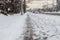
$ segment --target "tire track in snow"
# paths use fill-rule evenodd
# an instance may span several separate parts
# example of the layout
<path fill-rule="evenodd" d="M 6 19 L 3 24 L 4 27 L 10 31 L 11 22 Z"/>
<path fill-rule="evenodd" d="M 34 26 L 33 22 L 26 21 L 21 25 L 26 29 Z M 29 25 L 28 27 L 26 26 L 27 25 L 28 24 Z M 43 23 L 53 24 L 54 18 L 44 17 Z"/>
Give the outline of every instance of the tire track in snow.
<path fill-rule="evenodd" d="M 24 36 L 24 40 L 33 40 L 33 26 L 30 18 L 28 14 L 27 13 L 26 23 L 27 27 L 26 25 L 26 30 Z"/>
<path fill-rule="evenodd" d="M 24 37 L 24 40 L 40 40 L 41 39 L 40 34 L 38 30 L 35 29 L 40 27 L 38 26 L 40 25 L 36 25 L 38 24 L 34 21 L 36 20 L 31 19 L 30 15 L 28 14 L 27 13 L 26 25 L 27 25 L 26 30 Z M 46 38 L 46 37 L 45 36 L 45 38 Z M 44 38 L 44 40 L 45 40 L 45 39 Z"/>
<path fill-rule="evenodd" d="M 40 17 L 35 15 L 27 14 L 27 17 L 26 22 L 27 28 L 25 34 L 26 32 L 24 39 L 25 40 L 47 40 L 48 37 L 56 36 L 58 34 L 53 34 L 58 30 L 56 28 L 53 30 L 54 29 L 50 30 L 48 29 L 52 27 L 46 27 L 46 23 L 45 20 L 47 21 L 50 21 L 49 20 L 48 18 L 47 20 L 45 19 L 42 18 L 44 17 Z M 49 36 L 49 31 L 50 33 L 52 30 L 54 33 L 50 35 Z M 47 23 L 48 23 L 49 22 L 47 22 Z M 51 24 L 51 23 L 50 22 L 50 24 Z M 44 26 L 44 24 L 45 24 L 45 25 Z M 46 28 L 46 29 L 45 30 L 45 28 Z M 56 31 L 54 31 L 54 30 L 55 30 Z M 32 34 L 31 35 L 31 33 L 32 33 Z M 28 36 L 27 37 L 27 35 L 28 35 Z"/>

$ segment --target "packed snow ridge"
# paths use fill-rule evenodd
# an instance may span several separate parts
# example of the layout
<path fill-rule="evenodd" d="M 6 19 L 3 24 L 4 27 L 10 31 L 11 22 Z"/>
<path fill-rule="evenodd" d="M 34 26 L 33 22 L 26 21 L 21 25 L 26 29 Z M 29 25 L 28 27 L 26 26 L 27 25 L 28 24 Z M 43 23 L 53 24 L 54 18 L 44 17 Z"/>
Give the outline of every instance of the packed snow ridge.
<path fill-rule="evenodd" d="M 16 14 L 18 15 L 13 15 L 5 16 L 1 14 L 0 17 L 0 40 L 60 40 L 60 16 L 53 15 L 39 14 L 34 14 L 30 12 L 25 13 L 24 15 Z"/>

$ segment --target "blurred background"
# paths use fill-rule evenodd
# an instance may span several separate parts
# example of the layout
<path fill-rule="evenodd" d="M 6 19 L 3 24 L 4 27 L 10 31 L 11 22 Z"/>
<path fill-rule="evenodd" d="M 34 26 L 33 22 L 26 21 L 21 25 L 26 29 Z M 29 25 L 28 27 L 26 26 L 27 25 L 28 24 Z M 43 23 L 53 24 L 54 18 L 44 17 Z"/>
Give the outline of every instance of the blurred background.
<path fill-rule="evenodd" d="M 38 10 L 39 14 L 41 12 L 59 12 L 60 10 L 60 0 L 0 0 L 0 12 L 3 13 L 17 13 L 24 12 L 25 14 L 26 11 L 33 12 L 37 12 Z"/>

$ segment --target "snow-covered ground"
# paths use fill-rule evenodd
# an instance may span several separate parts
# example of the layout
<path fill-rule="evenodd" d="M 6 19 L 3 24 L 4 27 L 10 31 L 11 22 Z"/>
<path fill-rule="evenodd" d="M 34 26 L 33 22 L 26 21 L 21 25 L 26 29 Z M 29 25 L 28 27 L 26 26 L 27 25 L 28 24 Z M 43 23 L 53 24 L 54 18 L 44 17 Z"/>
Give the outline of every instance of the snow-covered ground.
<path fill-rule="evenodd" d="M 20 14 L 15 15 L 11 15 L 7 16 L 0 14 L 0 40 L 22 40 L 23 37 L 22 32 L 23 34 L 23 30 L 25 23 L 26 15 L 25 14 L 21 16 Z"/>
<path fill-rule="evenodd" d="M 56 16 L 56 15 L 46 15 L 46 14 L 34 14 L 30 12 L 27 12 L 26 14 L 23 15 L 20 15 L 20 14 L 15 14 L 15 15 L 8 15 L 8 16 L 2 15 L 2 14 L 0 14 L 0 40 L 26 40 L 24 38 L 26 35 L 31 35 L 31 34 L 34 34 L 32 35 L 34 40 L 35 39 L 35 40 L 60 40 L 60 16 Z M 27 34 L 26 35 L 24 35 L 24 31 L 27 31 Z M 26 29 L 26 28 L 29 28 L 29 29 Z M 30 30 L 29 34 L 28 32 Z M 30 32 L 33 32 L 30 34 Z M 25 27 L 27 27 L 25 28 Z M 27 30 L 28 30 L 28 31 Z M 28 39 L 28 38 L 27 39 Z"/>
<path fill-rule="evenodd" d="M 58 13 L 57 14 L 59 13 L 60 15 L 60 11 L 56 12 L 43 12 L 46 13 L 51 13 L 49 14 L 56 13 L 54 14 Z"/>
<path fill-rule="evenodd" d="M 51 15 L 41 14 L 36 14 L 28 13 L 29 17 L 31 18 L 32 24 L 34 28 L 33 30 L 35 30 L 34 33 L 36 36 L 34 36 L 34 39 L 47 40 L 60 40 L 60 16 L 55 15 Z"/>

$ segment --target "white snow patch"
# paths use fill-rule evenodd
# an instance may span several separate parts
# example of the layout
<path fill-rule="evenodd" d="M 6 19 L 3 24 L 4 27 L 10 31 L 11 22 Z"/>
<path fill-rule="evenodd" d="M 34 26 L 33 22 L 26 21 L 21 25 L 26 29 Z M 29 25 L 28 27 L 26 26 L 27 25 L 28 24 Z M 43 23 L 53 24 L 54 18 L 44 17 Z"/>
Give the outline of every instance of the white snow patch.
<path fill-rule="evenodd" d="M 25 24 L 26 15 L 25 14 L 21 16 L 20 14 L 14 15 L 13 15 L 9 16 L 11 15 L 7 16 L 1 14 L 0 17 L 0 40 L 15 40 L 19 39 L 22 40 L 23 38 L 23 34 L 22 36 L 23 30 L 23 28 Z"/>

